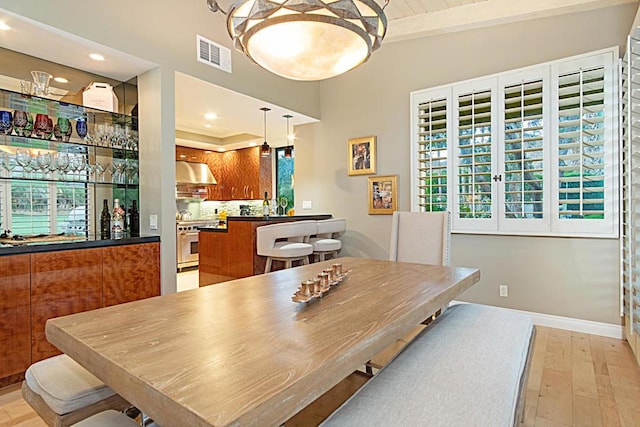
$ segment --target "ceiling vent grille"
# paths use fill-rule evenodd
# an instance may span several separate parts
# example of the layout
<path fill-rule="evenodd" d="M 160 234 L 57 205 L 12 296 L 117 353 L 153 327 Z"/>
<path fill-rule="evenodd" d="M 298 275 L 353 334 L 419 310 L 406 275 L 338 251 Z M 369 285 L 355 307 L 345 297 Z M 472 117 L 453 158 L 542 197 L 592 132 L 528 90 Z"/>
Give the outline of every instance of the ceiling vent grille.
<path fill-rule="evenodd" d="M 231 50 L 219 44 L 205 38 L 197 34 L 197 60 L 201 62 L 222 70 L 231 73 Z"/>

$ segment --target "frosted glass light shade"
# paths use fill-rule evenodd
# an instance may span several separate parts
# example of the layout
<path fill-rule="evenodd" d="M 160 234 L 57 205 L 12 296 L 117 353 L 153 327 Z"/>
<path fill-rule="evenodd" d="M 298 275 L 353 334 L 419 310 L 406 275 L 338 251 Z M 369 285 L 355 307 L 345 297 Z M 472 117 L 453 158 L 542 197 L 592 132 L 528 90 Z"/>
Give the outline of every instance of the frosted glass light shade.
<path fill-rule="evenodd" d="M 381 8 L 372 0 L 341 0 L 333 1 L 311 0 L 238 0 L 229 10 L 227 21 L 228 30 L 234 41 L 235 46 L 260 66 L 278 75 L 295 80 L 311 81 L 326 79 L 343 73 L 354 68 L 367 60 L 372 52 L 380 46 L 386 31 L 386 18 Z"/>

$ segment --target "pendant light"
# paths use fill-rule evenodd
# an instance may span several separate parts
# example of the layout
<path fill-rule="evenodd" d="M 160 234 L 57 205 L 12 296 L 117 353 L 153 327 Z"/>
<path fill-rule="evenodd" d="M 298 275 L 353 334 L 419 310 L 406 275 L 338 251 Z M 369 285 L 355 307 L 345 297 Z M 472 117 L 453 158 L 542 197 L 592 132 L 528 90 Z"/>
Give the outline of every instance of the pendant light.
<path fill-rule="evenodd" d="M 382 7 L 374 0 L 235 0 L 227 11 L 222 10 L 216 0 L 207 0 L 207 5 L 212 12 L 220 12 L 226 15 L 227 29 L 236 48 L 261 67 L 283 77 L 295 80 L 310 81 L 327 79 L 348 71 L 367 61 L 373 51 L 379 48 L 386 33 L 387 19 L 383 10 L 390 0 L 385 0 Z"/>
<path fill-rule="evenodd" d="M 284 150 L 284 157 L 287 158 L 292 158 L 294 136 L 293 135 L 290 131 L 289 122 L 290 118 L 293 116 L 288 114 L 283 116 L 287 121 L 287 145 Z"/>
<path fill-rule="evenodd" d="M 264 113 L 264 141 L 261 147 L 261 156 L 263 157 L 267 157 L 270 155 L 271 151 L 269 144 L 267 142 L 267 136 L 266 117 L 266 113 L 271 110 L 269 109 L 271 108 L 264 107 L 260 108 Z"/>

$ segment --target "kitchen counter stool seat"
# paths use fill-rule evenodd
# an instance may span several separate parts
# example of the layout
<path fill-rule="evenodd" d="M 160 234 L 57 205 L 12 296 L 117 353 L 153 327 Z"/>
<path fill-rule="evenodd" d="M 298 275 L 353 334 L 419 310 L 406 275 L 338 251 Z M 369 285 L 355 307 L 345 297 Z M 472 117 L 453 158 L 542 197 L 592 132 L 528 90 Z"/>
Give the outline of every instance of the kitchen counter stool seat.
<path fill-rule="evenodd" d="M 63 354 L 39 361 L 31 365 L 25 373 L 25 379 L 22 384 L 22 397 L 49 426 L 69 426 L 96 413 L 110 409 L 122 411 L 131 405 L 96 377 L 68 356 Z"/>
<path fill-rule="evenodd" d="M 326 255 L 330 255 L 334 258 L 336 258 L 338 253 L 341 249 L 342 245 L 341 240 L 337 239 L 346 231 L 346 220 L 341 218 L 333 218 L 331 219 L 317 221 L 317 232 L 315 237 L 311 237 L 309 241 L 313 246 L 313 254 L 321 261 L 325 261 Z"/>
<path fill-rule="evenodd" d="M 316 221 L 295 221 L 263 226 L 257 228 L 257 251 L 258 255 L 267 257 L 265 267 L 265 273 L 270 272 L 273 260 L 285 261 L 285 268 L 291 268 L 294 261 L 302 261 L 302 264 L 309 264 L 308 256 L 313 253 L 313 245 L 309 244 L 309 239 L 311 235 L 316 234 L 317 228 Z"/>

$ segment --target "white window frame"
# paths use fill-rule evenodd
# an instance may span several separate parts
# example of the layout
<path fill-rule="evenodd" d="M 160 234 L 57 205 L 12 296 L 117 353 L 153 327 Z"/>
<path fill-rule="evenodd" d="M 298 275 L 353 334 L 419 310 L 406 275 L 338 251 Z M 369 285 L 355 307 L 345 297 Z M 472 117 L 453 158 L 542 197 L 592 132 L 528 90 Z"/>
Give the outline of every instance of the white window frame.
<path fill-rule="evenodd" d="M 420 211 L 418 160 L 419 135 L 420 124 L 417 117 L 419 105 L 431 99 L 447 98 L 447 153 L 448 157 L 447 180 L 447 199 L 448 209 L 452 214 L 452 233 L 549 236 L 618 238 L 619 234 L 619 142 L 617 112 L 618 108 L 618 47 L 613 47 L 589 53 L 494 75 L 424 90 L 415 91 L 410 94 L 411 128 L 411 210 Z M 459 202 L 458 189 L 458 95 L 472 91 L 491 90 L 492 161 L 492 175 L 504 175 L 504 87 L 523 82 L 542 79 L 543 85 L 543 218 L 505 218 L 504 181 L 492 186 L 491 218 L 460 218 L 457 208 Z M 558 78 L 560 74 L 604 65 L 605 89 L 605 188 L 604 219 L 560 219 L 558 167 Z"/>

